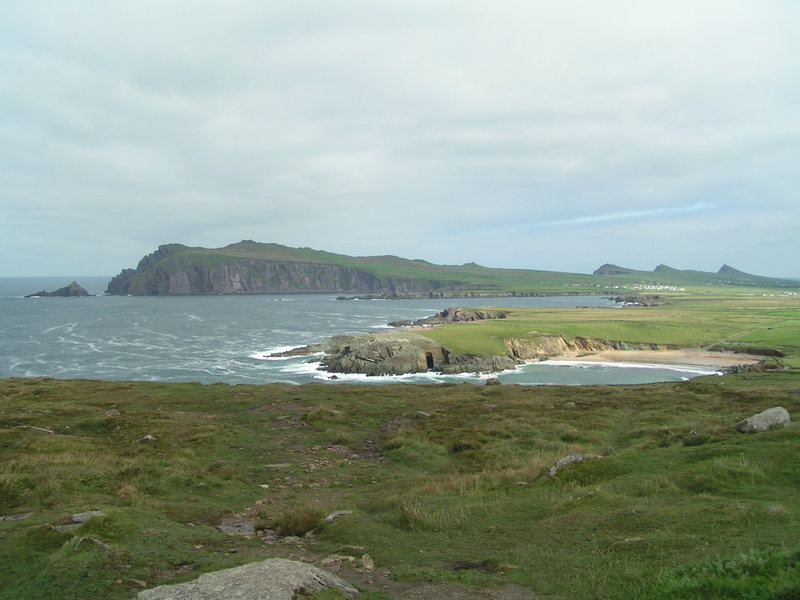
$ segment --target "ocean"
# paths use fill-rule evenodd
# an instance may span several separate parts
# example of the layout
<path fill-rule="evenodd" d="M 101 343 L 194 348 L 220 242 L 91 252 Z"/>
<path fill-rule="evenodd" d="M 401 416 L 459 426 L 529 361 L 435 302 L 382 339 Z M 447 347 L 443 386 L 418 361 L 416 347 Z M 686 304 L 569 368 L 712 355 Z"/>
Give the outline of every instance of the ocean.
<path fill-rule="evenodd" d="M 60 278 L 0 278 L 0 377 L 40 377 L 146 381 L 245 384 L 328 382 L 332 384 L 406 382 L 410 383 L 453 382 L 482 383 L 490 374 L 441 375 L 433 373 L 388 377 L 340 375 L 333 381 L 330 374 L 320 371 L 314 357 L 269 358 L 271 352 L 318 342 L 332 335 L 365 333 L 387 328 L 387 322 L 429 316 L 450 306 L 572 307 L 594 306 L 607 310 L 617 310 L 610 299 L 594 296 L 424 300 L 337 300 L 335 294 L 216 296 L 165 296 L 135 297 L 102 295 L 109 278 L 88 277 Z M 616 384 L 682 380 L 713 372 L 673 366 L 544 362 L 526 365 L 499 375 L 502 382 L 527 385 L 546 384 Z M 26 298 L 22 296 L 42 290 L 53 291 L 75 279 L 95 296 L 75 298 Z"/>

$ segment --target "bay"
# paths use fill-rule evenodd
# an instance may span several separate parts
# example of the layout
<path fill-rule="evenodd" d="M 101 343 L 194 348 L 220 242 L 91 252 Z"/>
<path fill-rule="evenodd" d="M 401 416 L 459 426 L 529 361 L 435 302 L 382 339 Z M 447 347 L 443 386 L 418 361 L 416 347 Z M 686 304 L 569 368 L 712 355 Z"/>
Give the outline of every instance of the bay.
<path fill-rule="evenodd" d="M 383 329 L 389 321 L 425 317 L 450 306 L 481 306 L 558 307 L 595 306 L 614 311 L 614 302 L 597 296 L 509 298 L 341 301 L 329 294 L 231 296 L 154 296 L 150 297 L 98 296 L 75 298 L 21 298 L 27 293 L 64 286 L 74 278 L 61 278 L 43 286 L 46 280 L 24 281 L 0 278 L 0 377 L 40 377 L 179 382 L 262 384 L 276 382 L 299 384 L 314 381 L 332 381 L 329 374 L 318 371 L 318 364 L 305 357 L 276 360 L 266 356 L 273 351 L 318 342 L 331 335 L 363 333 Z M 501 382 L 524 384 L 570 383 L 640 383 L 681 380 L 698 374 L 666 368 L 627 368 L 556 366 L 538 363 L 500 374 Z M 338 375 L 336 383 L 443 382 L 463 381 L 479 383 L 489 375 L 442 376 L 434 373 L 393 377 L 367 377 L 356 375 Z M 75 278 L 92 293 L 101 293 L 108 278 Z"/>

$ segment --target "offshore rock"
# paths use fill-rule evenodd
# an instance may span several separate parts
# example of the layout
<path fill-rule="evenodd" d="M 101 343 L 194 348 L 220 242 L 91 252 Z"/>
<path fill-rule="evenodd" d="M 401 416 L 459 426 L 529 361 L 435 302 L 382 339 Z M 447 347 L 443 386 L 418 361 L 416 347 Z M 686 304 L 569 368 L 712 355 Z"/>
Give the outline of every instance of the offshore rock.
<path fill-rule="evenodd" d="M 140 592 L 137 596 L 137 600 L 291 600 L 299 595 L 310 595 L 314 592 L 328 588 L 338 590 L 352 597 L 358 596 L 359 592 L 343 579 L 314 565 L 285 559 L 275 558 L 201 575 L 198 579 L 186 583 L 161 586 Z"/>
<path fill-rule="evenodd" d="M 86 289 L 81 286 L 75 281 L 66 286 L 58 289 L 52 292 L 47 292 L 43 290 L 39 292 L 25 296 L 26 298 L 39 297 L 84 297 L 90 295 Z"/>

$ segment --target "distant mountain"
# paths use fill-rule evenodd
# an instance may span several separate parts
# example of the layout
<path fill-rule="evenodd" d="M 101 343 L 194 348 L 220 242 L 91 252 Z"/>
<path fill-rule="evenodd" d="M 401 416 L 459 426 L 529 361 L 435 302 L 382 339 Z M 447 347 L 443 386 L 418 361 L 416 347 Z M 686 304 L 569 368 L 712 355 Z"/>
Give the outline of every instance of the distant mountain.
<path fill-rule="evenodd" d="M 663 283 L 687 285 L 707 285 L 714 286 L 723 285 L 765 287 L 797 287 L 797 283 L 789 279 L 772 278 L 754 275 L 743 272 L 725 264 L 715 273 L 692 270 L 680 270 L 660 263 L 652 272 L 634 270 L 607 264 L 596 269 L 594 275 L 628 275 L 638 278 L 649 277 L 655 281 L 654 275 Z"/>
<path fill-rule="evenodd" d="M 246 240 L 222 248 L 212 249 L 168 243 L 141 259 L 136 268 L 124 268 L 107 286 L 107 294 L 134 295 L 236 294 L 312 293 L 370 294 L 385 297 L 444 297 L 602 293 L 602 289 L 617 289 L 622 278 L 626 284 L 661 282 L 668 284 L 705 285 L 741 285 L 769 285 L 773 280 L 746 275 L 716 274 L 674 270 L 662 265 L 653 273 L 638 271 L 608 264 L 601 267 L 592 275 L 535 270 L 487 268 L 473 263 L 458 265 L 436 265 L 420 259 L 411 260 L 395 256 L 355 257 L 306 248 L 293 248 L 276 244 Z"/>
<path fill-rule="evenodd" d="M 611 264 L 606 263 L 598 268 L 593 272 L 593 275 L 616 275 L 629 274 L 635 272 L 635 271 L 626 268 Z"/>

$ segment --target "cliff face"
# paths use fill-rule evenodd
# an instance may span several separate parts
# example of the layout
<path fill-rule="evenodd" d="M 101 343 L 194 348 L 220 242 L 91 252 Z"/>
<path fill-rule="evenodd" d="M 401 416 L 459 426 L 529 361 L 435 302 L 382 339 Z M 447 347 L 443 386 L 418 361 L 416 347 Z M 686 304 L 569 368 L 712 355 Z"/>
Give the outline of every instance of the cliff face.
<path fill-rule="evenodd" d="M 214 265 L 204 264 L 201 258 L 191 257 L 169 262 L 176 246 L 161 246 L 159 250 L 142 259 L 136 269 L 126 269 L 112 279 L 107 288 L 109 294 L 128 295 L 251 294 L 284 293 L 311 293 L 316 292 L 347 293 L 398 294 L 421 292 L 437 288 L 437 282 L 426 280 L 404 280 L 382 279 L 370 273 L 351 268 L 330 264 L 258 260 L 244 258 L 233 262 Z"/>
<path fill-rule="evenodd" d="M 559 335 L 539 335 L 525 338 L 513 338 L 504 340 L 510 356 L 524 361 L 531 360 L 543 360 L 573 353 L 593 353 L 611 350 L 664 350 L 672 347 L 658 344 L 640 343 L 635 343 L 589 338 L 577 337 L 570 341 Z"/>

